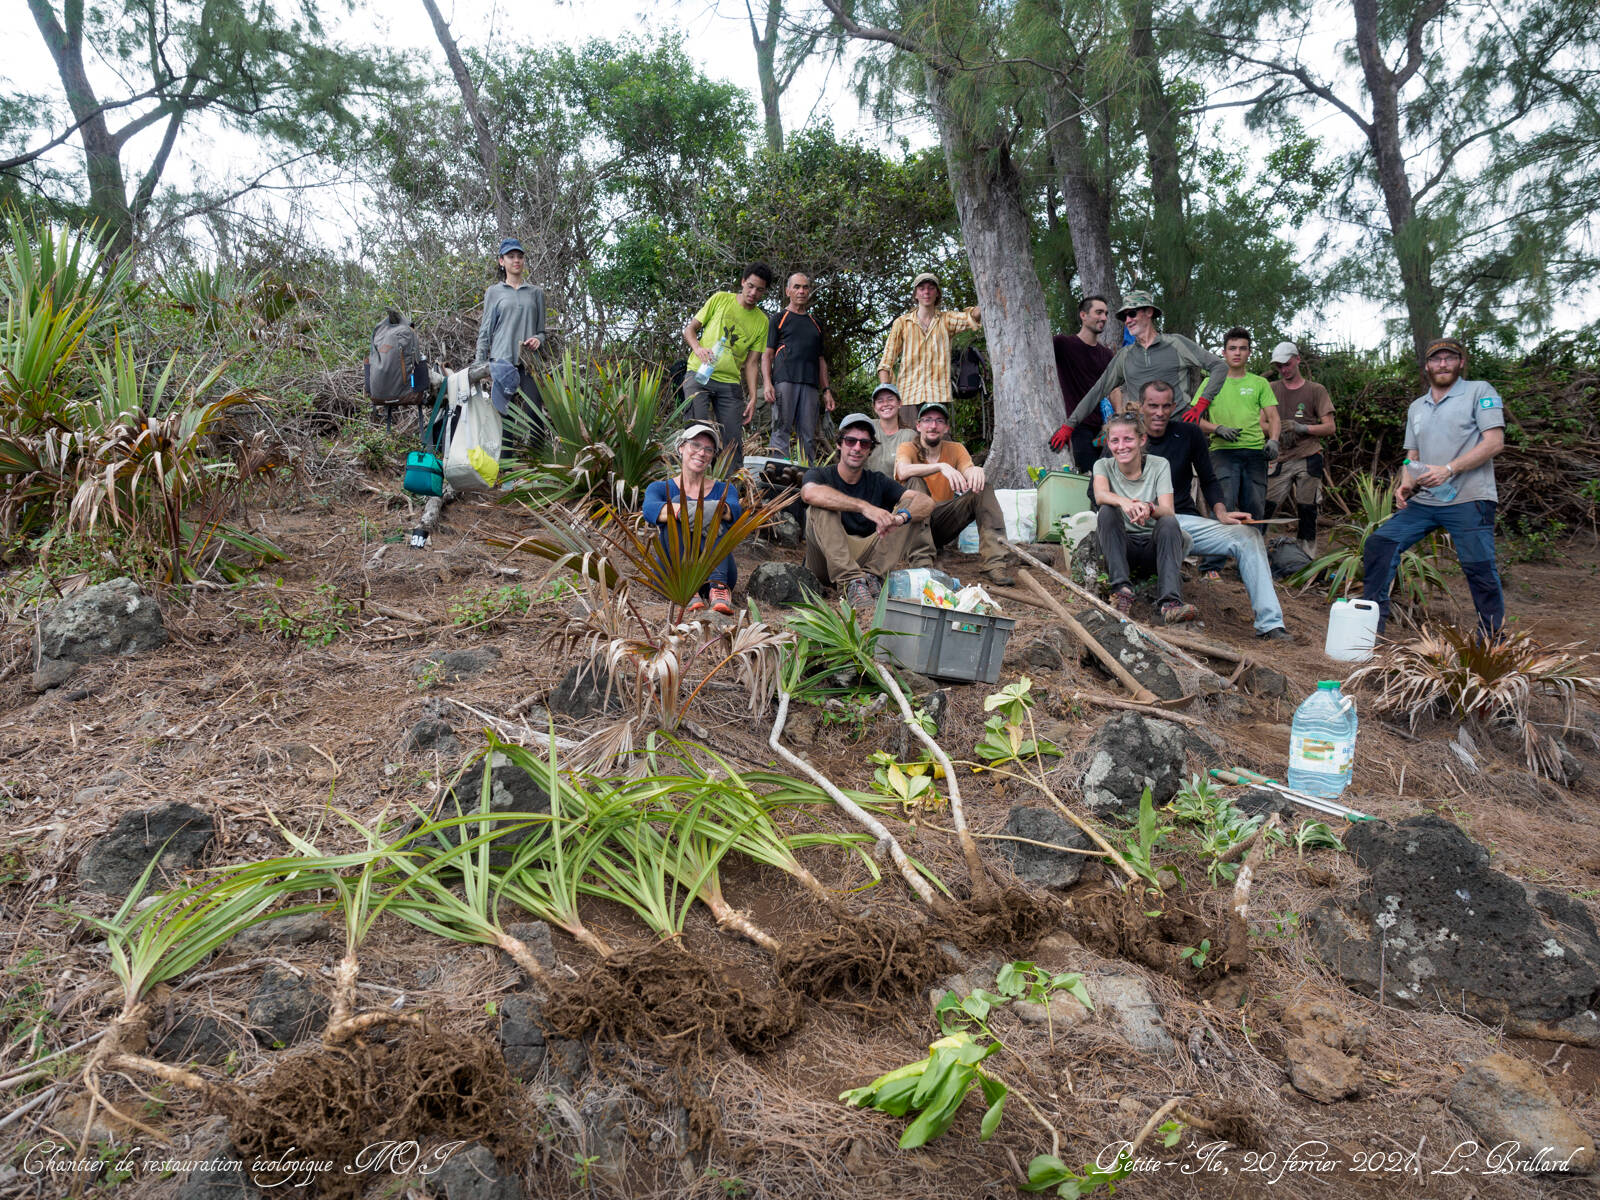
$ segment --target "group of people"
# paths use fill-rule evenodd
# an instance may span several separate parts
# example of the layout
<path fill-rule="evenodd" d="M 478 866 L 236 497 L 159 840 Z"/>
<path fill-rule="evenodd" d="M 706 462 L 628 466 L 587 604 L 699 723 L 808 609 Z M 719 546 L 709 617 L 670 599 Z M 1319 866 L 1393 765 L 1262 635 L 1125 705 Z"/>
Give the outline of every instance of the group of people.
<path fill-rule="evenodd" d="M 1180 566 L 1186 554 L 1198 554 L 1203 580 L 1233 562 L 1248 593 L 1258 637 L 1288 640 L 1259 523 L 1286 501 L 1293 505 L 1300 547 L 1314 557 L 1324 461 L 1322 439 L 1335 433 L 1335 410 L 1327 389 L 1305 376 L 1298 347 L 1281 341 L 1269 357 L 1278 378 L 1270 381 L 1247 370 L 1253 339 L 1242 327 L 1226 332 L 1220 356 L 1158 326 L 1163 313 L 1149 292 L 1133 290 L 1116 314 L 1125 332 L 1120 350 L 1103 344 L 1110 308 L 1102 296 L 1086 296 L 1078 306 L 1079 330 L 1052 339 L 1066 419 L 1048 443 L 1091 477 L 1098 538 L 1118 611 L 1131 612 L 1135 570 L 1156 576 L 1158 613 L 1167 624 L 1194 620 L 1198 610 L 1183 599 Z M 880 359 L 871 415 L 852 413 L 838 422 L 838 461 L 805 471 L 806 566 L 860 610 L 874 606 L 885 575 L 896 568 L 931 566 L 936 552 L 976 522 L 983 578 L 1001 586 L 1012 583 L 1003 516 L 982 469 L 951 435 L 951 334 L 983 328 L 980 309 L 944 310 L 939 278 L 926 272 L 913 279 L 914 307 L 893 321 Z M 703 520 L 728 523 L 740 514 L 736 492 L 709 474 L 719 455 L 730 473 L 742 464 L 743 433 L 761 396 L 773 410 L 771 447 L 816 465 L 819 413 L 836 409 L 822 331 L 812 313 L 813 281 L 798 271 L 785 280 L 786 307 L 772 320 L 761 307 L 775 276 L 765 263 L 744 268 L 737 291 L 714 292 L 682 329 L 690 354 L 683 388 L 694 422 L 679 436 L 680 474 L 648 489 L 644 517 L 666 529 L 694 500 Z M 1491 458 L 1503 447 L 1504 406 L 1490 385 L 1461 379 L 1467 350 L 1453 339 L 1435 339 L 1421 364 L 1430 388 L 1408 410 L 1404 464 L 1394 486 L 1397 513 L 1366 540 L 1363 591 L 1388 619 L 1388 594 L 1401 553 L 1436 527 L 1450 531 L 1484 631 L 1497 632 L 1505 616 L 1492 545 L 1496 492 Z M 534 396 L 526 360 L 545 338 L 543 292 L 525 281 L 522 246 L 510 238 L 500 244 L 500 280 L 486 292 L 477 356 L 490 364 L 495 405 L 501 412 L 518 390 Z M 735 566 L 730 555 L 695 606 L 731 613 Z"/>

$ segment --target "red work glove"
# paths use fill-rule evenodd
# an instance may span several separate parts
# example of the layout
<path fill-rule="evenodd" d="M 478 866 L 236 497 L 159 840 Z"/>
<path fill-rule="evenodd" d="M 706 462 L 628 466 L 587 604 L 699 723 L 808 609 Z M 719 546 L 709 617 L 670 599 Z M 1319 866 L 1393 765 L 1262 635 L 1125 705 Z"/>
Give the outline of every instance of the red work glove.
<path fill-rule="evenodd" d="M 1074 428 L 1069 424 L 1064 423 L 1050 438 L 1049 445 L 1052 450 L 1059 452 L 1067 446 Z"/>
<path fill-rule="evenodd" d="M 1209 398 L 1202 398 L 1195 401 L 1184 413 L 1180 419 L 1185 422 L 1197 424 L 1209 407 L 1211 402 Z"/>

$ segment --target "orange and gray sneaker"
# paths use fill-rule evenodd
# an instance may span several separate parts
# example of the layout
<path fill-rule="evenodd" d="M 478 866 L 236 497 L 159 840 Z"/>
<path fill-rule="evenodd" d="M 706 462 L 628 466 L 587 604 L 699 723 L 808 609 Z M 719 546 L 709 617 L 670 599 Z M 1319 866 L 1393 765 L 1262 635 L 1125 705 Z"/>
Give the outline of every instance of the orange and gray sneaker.
<path fill-rule="evenodd" d="M 1163 622 L 1170 625 L 1195 621 L 1199 615 L 1197 607 L 1191 603 L 1168 600 L 1160 605 L 1160 612 Z"/>
<path fill-rule="evenodd" d="M 712 610 L 717 613 L 725 615 L 732 615 L 734 611 L 730 589 L 726 585 L 719 583 L 712 583 L 710 587 L 710 602 Z"/>
<path fill-rule="evenodd" d="M 685 610 L 686 614 L 693 614 L 703 611 L 706 607 L 706 603 L 705 598 L 698 594 L 690 601 Z"/>

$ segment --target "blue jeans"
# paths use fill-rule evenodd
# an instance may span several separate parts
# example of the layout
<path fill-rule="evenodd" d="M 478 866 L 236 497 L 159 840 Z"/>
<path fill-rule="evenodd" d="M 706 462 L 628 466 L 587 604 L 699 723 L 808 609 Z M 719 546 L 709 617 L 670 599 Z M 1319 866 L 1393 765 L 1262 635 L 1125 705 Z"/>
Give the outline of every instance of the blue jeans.
<path fill-rule="evenodd" d="M 1211 451 L 1211 460 L 1227 511 L 1243 511 L 1258 519 L 1265 517 L 1268 464 L 1265 449 L 1224 449 Z M 1201 558 L 1201 570 L 1218 570 L 1226 560 L 1223 556 L 1209 555 Z"/>
<path fill-rule="evenodd" d="M 1184 534 L 1189 538 L 1193 552 L 1223 560 L 1234 559 L 1252 605 L 1255 629 L 1259 634 L 1284 625 L 1282 611 L 1277 597 L 1263 538 L 1255 529 L 1244 525 L 1224 525 L 1214 519 L 1193 515 L 1179 514 L 1177 519 Z"/>
<path fill-rule="evenodd" d="M 1467 580 L 1482 632 L 1490 637 L 1498 633 L 1504 621 L 1504 601 L 1496 565 L 1493 530 L 1496 505 L 1494 501 L 1469 501 L 1445 505 L 1429 505 L 1413 500 L 1368 536 L 1363 551 L 1363 598 L 1376 601 L 1379 606 L 1379 631 L 1383 629 L 1389 613 L 1390 592 L 1402 553 L 1437 528 L 1450 534 L 1462 571 Z"/>

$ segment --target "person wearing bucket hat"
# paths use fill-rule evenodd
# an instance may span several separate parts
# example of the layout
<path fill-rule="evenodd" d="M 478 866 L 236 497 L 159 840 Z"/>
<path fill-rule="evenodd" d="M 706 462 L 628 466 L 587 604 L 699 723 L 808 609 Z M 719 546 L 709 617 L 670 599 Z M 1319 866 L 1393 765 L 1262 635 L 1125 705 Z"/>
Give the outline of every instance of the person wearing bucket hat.
<path fill-rule="evenodd" d="M 1180 419 L 1188 419 L 1186 412 L 1200 376 L 1210 373 L 1201 390 L 1206 395 L 1215 395 L 1227 373 L 1224 359 L 1204 349 L 1184 335 L 1163 333 L 1156 327 L 1162 311 L 1148 291 L 1136 290 L 1128 292 L 1116 315 L 1134 340 L 1118 350 L 1102 374 L 1084 395 L 1067 420 L 1068 438 L 1119 385 L 1130 403 L 1141 394 L 1144 384 L 1152 379 L 1162 379 L 1174 388 Z M 1078 470 L 1086 470 L 1089 464 L 1078 462 Z"/>
<path fill-rule="evenodd" d="M 993 489 L 988 487 L 983 469 L 975 464 L 963 444 L 949 440 L 949 410 L 946 404 L 931 402 L 920 406 L 916 439 L 903 444 L 896 453 L 895 479 L 918 491 L 926 491 L 935 503 L 928 523 L 936 549 L 957 540 L 962 530 L 975 521 L 978 527 L 980 562 L 987 582 L 1007 587 L 1016 582 L 1008 565 L 1004 518 Z"/>
<path fill-rule="evenodd" d="M 543 289 L 524 280 L 526 257 L 520 241 L 507 237 L 499 243 L 497 262 L 499 281 L 489 286 L 484 295 L 474 362 L 490 366 L 491 401 L 502 416 L 509 415 L 515 397 L 523 420 L 530 424 L 529 442 L 540 439 L 544 426 L 542 402 L 532 374 L 525 368 L 546 341 L 545 295 Z"/>
<path fill-rule="evenodd" d="M 930 402 L 947 403 L 951 397 L 951 334 L 982 328 L 981 310 L 972 306 L 962 311 L 940 310 L 942 290 L 938 277 L 931 272 L 922 272 L 911 282 L 916 306 L 892 323 L 878 367 L 879 380 L 883 383 L 896 382 L 905 403 L 915 406 Z"/>
<path fill-rule="evenodd" d="M 801 500 L 807 505 L 805 566 L 822 582 L 842 589 L 846 601 L 862 617 L 872 614 L 885 576 L 903 563 L 913 567 L 932 565 L 934 549 L 927 522 L 934 505 L 930 495 L 909 490 L 886 475 L 865 468 L 876 439 L 876 427 L 871 417 L 859 413 L 846 416 L 839 424 L 838 463 L 809 469 L 802 479 Z"/>
<path fill-rule="evenodd" d="M 1448 532 L 1469 587 L 1482 634 L 1496 637 L 1504 624 L 1504 599 L 1495 559 L 1494 522 L 1498 498 L 1492 460 L 1504 447 L 1505 403 L 1490 383 L 1462 379 L 1467 349 L 1456 339 L 1439 337 L 1427 342 L 1421 366 L 1429 389 L 1409 405 L 1404 441 L 1405 459 L 1393 488 L 1396 512 L 1367 537 L 1363 550 L 1363 597 L 1379 604 L 1379 631 L 1385 626 L 1390 606 L 1389 594 L 1401 554 L 1436 528 Z"/>
<path fill-rule="evenodd" d="M 688 523 L 699 522 L 708 541 L 723 534 L 742 513 L 737 490 L 723 481 L 710 479 L 708 472 L 720 448 L 720 438 L 714 424 L 694 423 L 685 428 L 676 439 L 681 466 L 676 478 L 651 482 L 646 489 L 642 510 L 646 522 L 658 526 L 663 547 L 671 550 L 673 536 L 681 547 L 694 545 Z M 688 614 L 703 610 L 708 600 L 715 613 L 733 615 L 732 591 L 737 579 L 737 565 L 731 552 L 713 568 L 706 585 L 685 610 Z"/>

